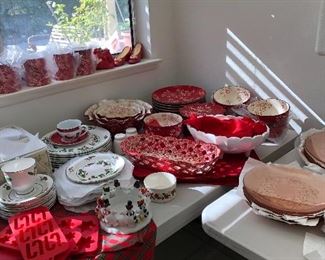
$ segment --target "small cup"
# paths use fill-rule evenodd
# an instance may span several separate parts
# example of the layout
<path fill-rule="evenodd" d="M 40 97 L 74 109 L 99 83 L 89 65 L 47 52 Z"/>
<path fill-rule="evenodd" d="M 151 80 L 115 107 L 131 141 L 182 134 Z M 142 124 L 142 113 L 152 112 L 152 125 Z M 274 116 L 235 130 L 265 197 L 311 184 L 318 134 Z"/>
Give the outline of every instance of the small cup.
<path fill-rule="evenodd" d="M 65 120 L 58 123 L 56 129 L 58 133 L 63 139 L 65 141 L 73 141 L 80 137 L 81 134 L 87 132 L 88 129 L 86 125 L 82 125 L 82 123 L 80 120 L 76 119 L 67 119 L 69 120 Z"/>
<path fill-rule="evenodd" d="M 160 203 L 164 203 L 170 201 L 175 198 L 176 194 L 176 182 L 177 182 L 176 178 L 173 174 L 166 172 L 158 172 L 150 174 L 146 178 L 145 176 L 144 183 L 145 187 L 150 193 L 150 197 L 152 202 Z"/>
<path fill-rule="evenodd" d="M 16 159 L 5 164 L 1 168 L 1 169 L 8 184 L 20 195 L 27 194 L 32 191 L 33 186 L 36 180 L 36 176 L 35 169 L 36 163 L 35 159 L 31 158 L 19 158 L 21 159 Z"/>

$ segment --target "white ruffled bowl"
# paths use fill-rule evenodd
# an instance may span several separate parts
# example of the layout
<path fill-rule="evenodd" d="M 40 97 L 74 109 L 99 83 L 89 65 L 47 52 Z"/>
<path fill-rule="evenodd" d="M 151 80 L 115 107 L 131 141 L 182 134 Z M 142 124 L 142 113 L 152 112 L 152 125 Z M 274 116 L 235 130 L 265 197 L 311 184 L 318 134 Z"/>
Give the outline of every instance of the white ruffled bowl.
<path fill-rule="evenodd" d="M 200 131 L 191 126 L 187 124 L 187 127 L 193 138 L 196 140 L 202 141 L 206 143 L 210 143 L 218 145 L 221 150 L 225 153 L 235 154 L 240 153 L 244 153 L 249 154 L 251 150 L 253 150 L 261 144 L 266 140 L 269 134 L 269 129 L 266 125 L 267 129 L 263 134 L 259 135 L 255 135 L 254 137 L 235 137 L 217 136 L 213 134 Z M 229 116 L 215 115 L 213 117 L 226 118 L 238 118 L 238 117 L 227 115 Z"/>

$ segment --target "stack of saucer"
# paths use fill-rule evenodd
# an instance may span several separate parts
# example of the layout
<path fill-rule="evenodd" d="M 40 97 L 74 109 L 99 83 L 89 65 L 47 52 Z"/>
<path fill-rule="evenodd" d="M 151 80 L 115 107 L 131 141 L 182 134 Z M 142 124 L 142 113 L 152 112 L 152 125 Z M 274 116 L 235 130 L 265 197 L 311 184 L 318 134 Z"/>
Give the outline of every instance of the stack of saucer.
<path fill-rule="evenodd" d="M 47 145 L 48 150 L 51 162 L 54 169 L 58 168 L 65 163 L 73 158 L 86 155 L 97 152 L 106 152 L 112 150 L 112 144 L 111 135 L 109 131 L 103 128 L 95 126 L 88 126 L 88 131 L 86 134 L 82 135 L 82 139 L 77 142 L 69 143 L 61 143 L 56 139 L 57 135 L 57 131 L 51 132 L 45 135 L 42 139 Z"/>
<path fill-rule="evenodd" d="M 304 153 L 307 158 L 309 161 L 318 165 L 323 168 L 325 168 L 325 130 L 323 131 L 317 132 L 309 136 L 305 139 L 304 146 Z"/>
<path fill-rule="evenodd" d="M 14 215 L 22 211 L 24 211 L 41 206 L 46 206 L 44 207 L 51 208 L 55 204 L 56 200 L 56 191 L 53 180 L 49 175 L 38 174 L 30 192 L 22 194 L 18 194 L 8 183 L 5 183 L 0 186 L 0 217 L 4 219 L 8 219 L 9 217 Z"/>
<path fill-rule="evenodd" d="M 187 104 L 200 103 L 205 102 L 206 91 L 200 87 L 185 85 L 178 85 L 174 86 L 170 86 L 158 89 L 152 93 L 152 101 L 153 107 L 155 112 L 164 112 L 179 113 L 180 108 Z"/>

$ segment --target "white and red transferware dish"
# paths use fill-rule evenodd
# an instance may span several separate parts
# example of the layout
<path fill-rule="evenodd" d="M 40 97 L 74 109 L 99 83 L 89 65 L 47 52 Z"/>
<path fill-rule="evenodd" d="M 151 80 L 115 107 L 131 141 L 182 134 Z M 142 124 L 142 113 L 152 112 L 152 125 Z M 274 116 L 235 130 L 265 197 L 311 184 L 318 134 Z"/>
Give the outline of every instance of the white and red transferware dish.
<path fill-rule="evenodd" d="M 154 91 L 152 95 L 152 99 L 156 102 L 164 104 L 185 104 L 194 103 L 199 101 L 205 98 L 206 92 L 204 89 L 199 87 L 187 85 L 177 85 L 175 86 L 170 86 L 158 89 L 159 90 Z"/>
<path fill-rule="evenodd" d="M 266 123 L 270 129 L 269 139 L 274 139 L 282 137 L 286 132 L 288 128 L 289 114 L 290 108 L 289 104 L 282 100 L 271 98 L 270 99 L 262 100 L 255 101 L 248 105 L 247 108 L 248 112 L 254 116 L 258 119 Z"/>
<path fill-rule="evenodd" d="M 145 116 L 151 113 L 152 107 L 151 105 L 145 102 L 140 100 L 124 99 L 118 99 L 116 100 L 103 100 L 98 103 L 91 106 L 86 110 L 84 115 L 88 118 L 88 120 L 110 131 L 113 135 L 120 132 L 124 132 L 127 128 L 131 127 L 135 127 L 138 129 L 142 127 L 142 121 Z"/>
<path fill-rule="evenodd" d="M 69 140 L 64 139 L 57 131 L 52 134 L 49 138 L 50 142 L 54 145 L 61 146 L 72 146 L 80 144 L 84 142 L 88 139 L 89 135 L 89 133 L 87 130 L 83 130 L 79 136 L 79 137 L 75 139 Z"/>
<path fill-rule="evenodd" d="M 170 201 L 175 198 L 176 194 L 176 182 L 177 182 L 176 178 L 173 174 L 166 172 L 155 172 L 157 173 L 148 174 L 150 175 L 146 176 L 143 182 L 145 187 L 149 192 L 150 194 L 150 198 L 152 202 L 160 203 L 164 203 Z"/>
<path fill-rule="evenodd" d="M 180 136 L 182 129 L 182 122 L 183 120 L 181 116 L 177 114 L 173 113 L 155 113 L 148 116 L 144 119 L 145 128 L 145 132 L 148 133 L 160 135 L 165 136 L 172 136 L 176 137 Z"/>
<path fill-rule="evenodd" d="M 194 104 L 189 104 L 184 106 L 180 109 L 180 113 L 184 118 L 188 118 L 191 116 L 197 116 L 210 115 L 223 114 L 225 113 L 225 109 L 220 105 L 215 103 L 192 103 Z"/>
<path fill-rule="evenodd" d="M 217 90 L 213 95 L 213 101 L 221 105 L 229 107 L 230 106 L 238 106 L 244 104 L 249 100 L 251 96 L 250 91 L 240 86 L 227 86 L 226 84 L 226 86 L 222 88 Z"/>
<path fill-rule="evenodd" d="M 121 143 L 121 151 L 137 164 L 158 171 L 164 171 L 174 173 L 181 173 L 191 175 L 204 174 L 211 170 L 214 165 L 221 155 L 221 151 L 217 145 L 200 142 L 196 142 L 188 139 L 180 139 L 173 137 L 168 137 L 153 135 L 140 134 L 140 135 L 129 137 Z"/>
<path fill-rule="evenodd" d="M 269 128 L 264 123 L 247 118 L 241 117 L 219 115 L 201 116 L 191 118 L 185 122 L 189 131 L 195 140 L 218 145 L 223 152 L 228 153 L 248 153 L 264 142 L 268 136 L 269 132 Z"/>
<path fill-rule="evenodd" d="M 150 207 L 150 200 L 138 181 L 134 183 L 133 187 L 122 187 L 120 183 L 116 178 L 113 183 L 111 182 L 104 186 L 102 195 L 97 200 L 97 204 L 95 212 L 100 221 L 101 229 L 108 233 L 119 234 L 127 234 L 134 233 L 142 229 L 151 222 L 152 214 Z"/>
<path fill-rule="evenodd" d="M 86 125 L 82 125 L 82 122 L 78 119 L 68 119 L 58 123 L 56 127 L 57 133 L 68 143 L 78 139 L 81 134 L 82 133 L 87 131 L 88 130 Z"/>

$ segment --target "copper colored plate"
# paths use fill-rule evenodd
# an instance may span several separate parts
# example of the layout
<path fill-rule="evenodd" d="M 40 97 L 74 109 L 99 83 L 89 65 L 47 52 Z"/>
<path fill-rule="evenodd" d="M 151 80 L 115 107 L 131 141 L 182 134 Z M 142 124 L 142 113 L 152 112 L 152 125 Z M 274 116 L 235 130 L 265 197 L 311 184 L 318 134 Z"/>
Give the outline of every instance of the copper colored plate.
<path fill-rule="evenodd" d="M 304 148 L 308 154 L 317 160 L 325 164 L 325 132 L 318 132 L 306 138 L 304 146 Z"/>
<path fill-rule="evenodd" d="M 244 185 L 244 193 L 246 197 L 251 203 L 253 202 L 258 205 L 275 213 L 296 216 L 308 216 L 325 210 L 325 177 L 323 176 L 311 174 L 311 173 L 304 170 L 285 166 L 279 166 L 267 165 L 265 166 L 257 167 L 246 174 L 243 181 Z"/>

